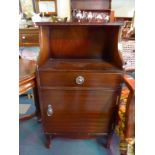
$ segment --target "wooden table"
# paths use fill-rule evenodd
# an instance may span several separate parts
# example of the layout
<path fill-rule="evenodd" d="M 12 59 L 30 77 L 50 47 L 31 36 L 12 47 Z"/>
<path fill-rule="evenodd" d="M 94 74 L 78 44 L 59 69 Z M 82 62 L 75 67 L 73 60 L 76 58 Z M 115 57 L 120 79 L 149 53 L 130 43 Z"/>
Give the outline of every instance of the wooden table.
<path fill-rule="evenodd" d="M 19 95 L 26 93 L 28 90 L 33 89 L 34 96 L 34 100 L 36 108 L 36 111 L 34 113 L 20 117 L 20 121 L 24 121 L 25 120 L 30 119 L 35 116 L 37 116 L 38 119 L 40 119 L 40 110 L 39 106 L 38 93 L 37 89 L 35 72 L 36 68 L 36 63 L 37 62 L 28 60 L 20 59 L 19 60 Z"/>

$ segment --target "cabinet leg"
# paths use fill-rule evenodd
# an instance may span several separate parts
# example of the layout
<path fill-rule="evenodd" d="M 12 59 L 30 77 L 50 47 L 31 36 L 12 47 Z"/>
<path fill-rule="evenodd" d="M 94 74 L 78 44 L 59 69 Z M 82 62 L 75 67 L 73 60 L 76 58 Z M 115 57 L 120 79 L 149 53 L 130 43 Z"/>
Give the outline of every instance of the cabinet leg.
<path fill-rule="evenodd" d="M 45 144 L 46 148 L 50 148 L 51 142 L 51 135 L 47 134 L 45 134 Z"/>

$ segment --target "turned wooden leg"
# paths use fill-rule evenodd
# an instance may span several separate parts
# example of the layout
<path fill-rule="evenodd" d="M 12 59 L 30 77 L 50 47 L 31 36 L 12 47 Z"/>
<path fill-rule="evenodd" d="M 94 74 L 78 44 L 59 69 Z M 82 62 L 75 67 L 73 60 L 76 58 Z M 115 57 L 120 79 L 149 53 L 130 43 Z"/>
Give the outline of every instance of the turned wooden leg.
<path fill-rule="evenodd" d="M 51 140 L 51 135 L 47 134 L 45 134 L 45 146 L 48 148 L 50 148 Z"/>
<path fill-rule="evenodd" d="M 39 101 L 38 90 L 36 86 L 33 88 L 34 97 L 34 101 L 36 109 L 36 114 L 38 122 L 41 122 L 41 117 L 40 106 Z"/>

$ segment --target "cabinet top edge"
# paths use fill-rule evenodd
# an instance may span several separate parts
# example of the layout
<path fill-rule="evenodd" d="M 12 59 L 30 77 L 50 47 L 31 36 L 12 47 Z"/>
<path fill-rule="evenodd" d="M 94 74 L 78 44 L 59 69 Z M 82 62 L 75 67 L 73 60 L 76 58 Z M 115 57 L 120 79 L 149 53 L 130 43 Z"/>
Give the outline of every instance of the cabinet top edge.
<path fill-rule="evenodd" d="M 41 26 L 106 26 L 104 27 L 109 26 L 119 26 L 117 27 L 123 26 L 123 24 L 119 22 L 104 23 L 88 23 L 80 22 L 82 23 L 74 22 L 35 22 L 36 25 Z"/>

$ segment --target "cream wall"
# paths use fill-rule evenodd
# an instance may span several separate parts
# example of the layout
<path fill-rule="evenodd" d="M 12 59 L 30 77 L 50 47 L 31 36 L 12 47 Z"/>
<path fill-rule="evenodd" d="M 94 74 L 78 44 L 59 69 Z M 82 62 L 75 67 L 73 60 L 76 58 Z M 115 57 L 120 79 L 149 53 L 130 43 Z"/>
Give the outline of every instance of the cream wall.
<path fill-rule="evenodd" d="M 116 11 L 115 12 L 115 16 L 122 17 L 131 17 L 133 16 L 133 12 L 135 7 L 135 0 L 112 0 L 112 10 Z M 61 17 L 66 17 L 70 18 L 70 0 L 57 0 L 58 8 L 58 16 Z"/>
<path fill-rule="evenodd" d="M 69 20 L 71 15 L 70 14 L 71 7 L 70 0 L 57 0 L 57 7 L 58 11 L 57 9 L 58 13 L 58 16 L 61 17 L 68 17 Z"/>
<path fill-rule="evenodd" d="M 115 16 L 120 17 L 133 17 L 133 13 L 135 9 L 135 0 L 112 0 L 112 10 L 116 11 L 115 12 Z"/>

